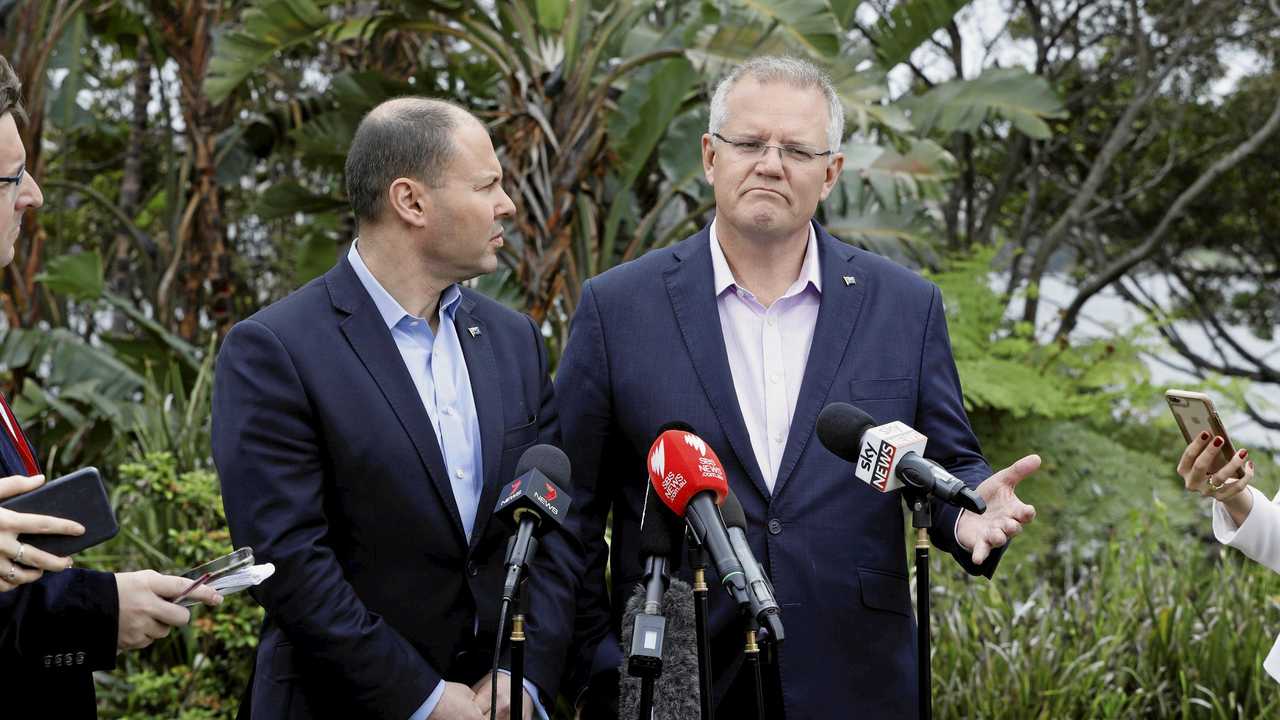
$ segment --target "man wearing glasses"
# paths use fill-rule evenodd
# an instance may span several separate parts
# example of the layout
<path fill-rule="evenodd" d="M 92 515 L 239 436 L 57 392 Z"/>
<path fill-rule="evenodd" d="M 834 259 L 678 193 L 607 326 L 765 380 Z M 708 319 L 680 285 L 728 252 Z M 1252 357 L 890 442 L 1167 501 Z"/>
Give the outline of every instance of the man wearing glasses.
<path fill-rule="evenodd" d="M 768 718 L 902 718 L 916 715 L 916 657 L 904 542 L 904 512 L 897 493 L 883 494 L 854 479 L 851 465 L 827 451 L 815 437 L 816 417 L 830 401 L 851 402 L 882 423 L 901 420 L 929 436 L 927 455 L 979 490 L 989 505 L 983 516 L 935 506 L 932 541 L 972 573 L 991 576 L 1003 547 L 1035 513 L 1017 499 L 1013 489 L 1040 461 L 1034 455 L 993 476 L 967 423 L 938 288 L 911 271 L 833 238 L 813 218 L 818 203 L 829 194 L 842 173 L 843 109 L 826 74 L 803 60 L 765 56 L 734 69 L 716 88 L 701 149 L 705 177 L 715 190 L 716 214 L 709 226 L 682 242 L 611 270 L 585 284 L 557 376 L 562 432 L 575 472 L 575 512 L 587 550 L 588 568 L 578 606 L 578 687 L 591 675 L 593 689 L 609 684 L 606 671 L 622 663 L 618 633 L 623 604 L 642 574 L 637 538 L 646 483 L 644 456 L 662 424 L 679 420 L 691 424 L 720 457 L 747 517 L 749 545 L 772 578 L 788 637 L 765 657 L 763 686 Z M 743 668 L 744 623 L 724 592 L 712 590 L 710 619 L 717 717 L 755 717 L 754 679 Z M 613 597 L 605 589 L 605 564 L 612 560 Z M 602 540 L 612 510 L 612 550 Z"/>
<path fill-rule="evenodd" d="M 190 621 L 190 610 L 168 601 L 190 586 L 190 580 L 149 571 L 114 573 L 72 568 L 70 558 L 58 557 L 18 541 L 19 533 L 83 534 L 84 528 L 68 520 L 0 509 L 0 664 L 6 687 L 14 691 L 4 717 L 28 717 L 21 711 L 27 701 L 39 708 L 39 716 L 53 718 L 96 718 L 93 671 L 114 669 L 118 652 L 142 648 Z M 26 152 L 16 123 L 24 118 L 19 80 L 7 61 L 0 56 L 0 269 L 11 263 L 25 212 L 43 206 L 42 191 L 26 169 Z M 0 500 L 34 490 L 44 482 L 34 450 L 4 399 L 0 396 Z M 210 606 L 221 602 L 221 597 L 209 587 L 200 587 L 190 596 Z"/>

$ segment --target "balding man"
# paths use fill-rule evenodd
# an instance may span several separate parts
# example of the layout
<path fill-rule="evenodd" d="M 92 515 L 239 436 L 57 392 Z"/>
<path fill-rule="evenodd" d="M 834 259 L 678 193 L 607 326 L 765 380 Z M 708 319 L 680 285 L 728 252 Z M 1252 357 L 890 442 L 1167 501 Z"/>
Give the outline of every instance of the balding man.
<path fill-rule="evenodd" d="M 510 527 L 490 518 L 502 485 L 511 480 L 519 455 L 532 444 L 559 441 L 547 352 L 532 320 L 460 285 L 496 268 L 504 220 L 516 210 L 502 187 L 502 171 L 485 127 L 460 106 L 423 98 L 401 98 L 379 105 L 362 120 L 346 159 L 347 187 L 360 234 L 344 258 L 323 276 L 232 328 L 219 354 L 214 395 L 213 449 L 233 539 L 276 567 L 276 574 L 254 593 L 267 611 L 252 687 L 252 718 L 488 718 L 490 663 Z M 566 532 L 546 536 L 530 571 L 525 719 L 540 691 L 554 694 L 562 664 L 581 549 Z M 507 717 L 509 675 L 499 678 L 499 717 Z"/>

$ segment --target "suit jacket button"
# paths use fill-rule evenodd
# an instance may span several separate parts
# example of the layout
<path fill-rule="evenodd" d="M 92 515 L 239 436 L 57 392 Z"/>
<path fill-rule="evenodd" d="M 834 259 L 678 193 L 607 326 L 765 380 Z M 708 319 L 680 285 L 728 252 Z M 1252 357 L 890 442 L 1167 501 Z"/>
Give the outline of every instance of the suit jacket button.
<path fill-rule="evenodd" d="M 51 667 L 52 663 L 52 657 L 48 654 L 43 655 L 43 663 L 45 668 Z"/>
<path fill-rule="evenodd" d="M 76 665 L 82 665 L 85 659 L 85 651 L 80 651 L 76 653 Z"/>
<path fill-rule="evenodd" d="M 468 561 L 466 567 L 466 571 L 469 576 L 474 577 L 478 576 L 478 569 L 474 561 Z"/>
<path fill-rule="evenodd" d="M 777 535 L 781 533 L 783 528 L 780 520 L 775 518 L 769 520 L 767 527 L 770 534 Z"/>

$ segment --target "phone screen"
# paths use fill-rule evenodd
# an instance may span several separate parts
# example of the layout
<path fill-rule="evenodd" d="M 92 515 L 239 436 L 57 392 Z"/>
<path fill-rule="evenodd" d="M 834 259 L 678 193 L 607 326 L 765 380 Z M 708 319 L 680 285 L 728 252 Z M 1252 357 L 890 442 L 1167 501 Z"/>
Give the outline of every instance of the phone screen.
<path fill-rule="evenodd" d="M 254 560 L 252 549 L 247 547 L 237 549 L 231 553 L 181 573 L 183 577 L 196 580 L 206 573 L 210 574 L 212 579 L 253 564 Z"/>

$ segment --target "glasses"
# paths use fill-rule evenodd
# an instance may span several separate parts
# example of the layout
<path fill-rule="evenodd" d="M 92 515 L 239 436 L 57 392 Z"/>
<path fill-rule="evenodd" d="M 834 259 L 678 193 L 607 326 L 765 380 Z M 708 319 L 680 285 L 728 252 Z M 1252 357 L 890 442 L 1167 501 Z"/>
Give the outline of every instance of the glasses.
<path fill-rule="evenodd" d="M 734 154 L 743 159 L 756 159 L 763 158 L 769 149 L 777 149 L 781 159 L 793 161 L 798 164 L 809 164 L 818 158 L 833 155 L 835 151 L 829 150 L 822 152 L 801 146 L 791 145 L 772 145 L 756 140 L 735 140 L 726 138 L 718 133 L 712 133 L 712 136 L 732 147 Z"/>
<path fill-rule="evenodd" d="M 25 174 L 25 165 L 21 166 L 16 175 L 10 176 L 0 176 L 0 186 L 9 185 L 18 186 L 21 182 Z"/>

